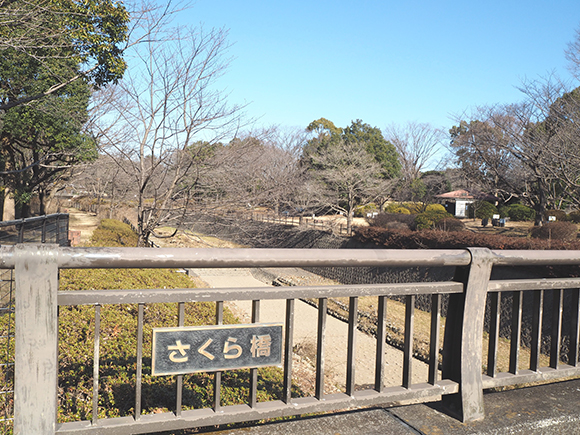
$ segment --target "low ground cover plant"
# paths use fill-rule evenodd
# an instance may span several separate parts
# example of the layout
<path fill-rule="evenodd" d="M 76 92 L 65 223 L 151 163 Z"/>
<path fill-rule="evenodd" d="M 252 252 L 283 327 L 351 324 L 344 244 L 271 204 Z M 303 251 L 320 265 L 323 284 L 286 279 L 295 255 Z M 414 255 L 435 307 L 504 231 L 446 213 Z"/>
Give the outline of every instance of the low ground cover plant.
<path fill-rule="evenodd" d="M 134 304 L 103 306 L 101 312 L 99 392 L 98 418 L 125 416 L 133 414 L 135 403 L 135 376 L 137 365 L 137 320 L 138 306 Z M 91 306 L 60 307 L 59 316 L 59 422 L 92 419 L 92 400 L 95 308 Z M 193 282 L 185 274 L 165 269 L 94 269 L 90 270 L 62 270 L 60 277 L 60 290 L 174 288 L 193 288 Z M 167 303 L 145 304 L 144 311 L 142 406 L 142 414 L 164 412 L 175 409 L 175 380 L 173 376 L 151 376 L 151 339 L 153 327 L 178 326 L 178 304 Z M 213 374 L 202 373 L 183 376 L 183 404 L 185 409 L 211 407 L 213 402 Z M 94 233 L 91 242 L 92 246 L 136 246 L 136 236 L 127 225 L 117 221 L 105 220 Z M 223 373 L 221 391 L 222 405 L 246 403 L 249 391 L 249 370 L 232 370 Z M 282 390 L 282 371 L 277 368 L 259 368 L 258 401 L 268 401 L 280 398 Z M 215 325 L 215 303 L 185 303 L 185 325 Z M 229 324 L 238 322 L 228 309 L 224 310 L 224 323 Z M 301 395 L 296 388 L 294 394 Z"/>

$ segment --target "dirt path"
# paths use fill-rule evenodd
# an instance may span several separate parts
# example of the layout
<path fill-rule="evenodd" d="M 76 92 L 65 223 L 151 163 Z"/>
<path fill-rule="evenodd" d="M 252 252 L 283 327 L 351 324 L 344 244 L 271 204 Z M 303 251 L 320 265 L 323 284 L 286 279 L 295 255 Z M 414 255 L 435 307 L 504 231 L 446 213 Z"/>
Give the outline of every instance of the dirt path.
<path fill-rule="evenodd" d="M 348 324 L 329 315 L 327 319 L 325 342 L 325 393 L 343 391 L 346 381 L 346 372 L 348 329 Z M 296 300 L 295 307 L 293 348 L 295 353 L 312 366 L 316 360 L 317 325 L 318 309 L 300 300 Z M 273 287 L 253 277 L 250 269 L 190 269 L 189 272 L 212 288 Z M 376 349 L 376 339 L 362 332 L 356 331 L 356 349 L 355 382 L 357 388 L 371 388 L 374 384 Z M 403 352 L 386 345 L 385 355 L 386 367 L 383 380 L 384 386 L 400 386 L 402 382 Z M 285 300 L 263 300 L 260 305 L 260 322 L 268 323 L 281 322 L 285 317 Z M 230 301 L 227 305 L 242 322 L 249 322 L 251 318 L 252 301 Z M 413 383 L 426 382 L 428 377 L 427 365 L 417 360 L 413 360 Z M 314 388 L 314 377 L 301 379 L 308 382 L 307 387 Z M 306 271 L 293 280 L 306 280 Z M 280 286 L 275 289 L 281 290 Z"/>
<path fill-rule="evenodd" d="M 69 230 L 76 231 L 80 231 L 81 236 L 80 241 L 81 245 L 87 244 L 91 237 L 92 233 L 97 227 L 100 221 L 100 220 L 95 214 L 77 210 L 74 208 L 67 208 L 64 212 L 69 214 Z"/>

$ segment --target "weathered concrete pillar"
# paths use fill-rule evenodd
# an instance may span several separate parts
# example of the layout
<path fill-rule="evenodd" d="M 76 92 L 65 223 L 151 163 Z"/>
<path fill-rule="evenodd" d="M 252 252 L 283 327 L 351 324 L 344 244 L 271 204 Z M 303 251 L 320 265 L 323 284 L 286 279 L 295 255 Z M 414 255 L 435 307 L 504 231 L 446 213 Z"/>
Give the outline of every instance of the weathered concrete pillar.
<path fill-rule="evenodd" d="M 447 395 L 443 397 L 443 403 L 447 411 L 465 422 L 478 420 L 484 417 L 482 377 L 482 343 L 487 290 L 493 264 L 493 255 L 488 248 L 469 248 L 472 258 L 470 266 L 457 269 L 455 280 L 464 282 L 465 286 L 464 293 L 450 295 L 447 319 L 445 329 L 443 352 L 443 366 L 442 375 L 444 379 L 450 379 L 460 383 L 460 392 L 456 395 Z"/>
<path fill-rule="evenodd" d="M 14 261 L 15 281 L 15 342 L 14 435 L 45 435 L 54 434 L 55 430 L 57 409 L 57 370 L 58 320 L 57 316 L 58 266 L 57 262 L 58 252 L 58 245 L 16 245 Z"/>

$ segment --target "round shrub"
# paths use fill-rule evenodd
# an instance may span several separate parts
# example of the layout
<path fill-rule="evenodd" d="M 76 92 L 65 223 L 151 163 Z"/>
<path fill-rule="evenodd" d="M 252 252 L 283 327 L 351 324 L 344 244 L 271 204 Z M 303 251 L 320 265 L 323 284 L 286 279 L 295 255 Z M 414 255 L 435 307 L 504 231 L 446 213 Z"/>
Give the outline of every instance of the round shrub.
<path fill-rule="evenodd" d="M 385 207 L 385 211 L 392 214 L 396 213 L 403 214 L 410 214 L 410 211 L 401 204 L 397 203 L 392 203 Z"/>
<path fill-rule="evenodd" d="M 426 211 L 446 211 L 445 207 L 443 205 L 439 204 L 430 204 L 426 206 Z"/>
<path fill-rule="evenodd" d="M 500 213 L 500 218 L 504 218 L 509 217 L 509 206 L 503 205 L 497 207 L 498 211 L 499 215 Z"/>
<path fill-rule="evenodd" d="M 444 218 L 435 223 L 435 228 L 443 231 L 452 232 L 457 232 L 465 230 L 465 224 L 459 220 L 455 218 Z"/>
<path fill-rule="evenodd" d="M 423 204 L 421 203 L 411 202 L 407 202 L 402 205 L 409 210 L 411 214 L 414 214 L 421 213 L 423 208 Z"/>
<path fill-rule="evenodd" d="M 574 240 L 577 236 L 577 228 L 576 224 L 569 222 L 560 222 L 556 221 L 532 228 L 530 234 L 532 238 L 537 238 L 547 240 L 561 240 L 565 241 Z"/>
<path fill-rule="evenodd" d="M 405 228 L 409 228 L 414 222 L 414 217 L 409 214 L 397 213 L 379 213 L 376 217 L 371 219 L 367 219 L 370 226 L 393 229 L 399 229 L 403 227 L 400 225 L 394 225 L 401 223 Z"/>
<path fill-rule="evenodd" d="M 386 228 L 390 230 L 399 231 L 405 230 L 409 230 L 410 228 L 409 224 L 402 222 L 397 221 L 387 224 Z"/>
<path fill-rule="evenodd" d="M 508 217 L 513 221 L 532 221 L 535 219 L 536 213 L 532 208 L 519 204 L 512 204 L 507 209 Z"/>
<path fill-rule="evenodd" d="M 482 219 L 486 218 L 491 219 L 494 214 L 498 214 L 497 208 L 492 204 L 486 201 L 477 201 L 469 205 L 468 210 L 468 217 Z"/>
<path fill-rule="evenodd" d="M 580 210 L 576 210 L 568 214 L 568 219 L 573 222 L 578 224 L 579 222 L 580 224 Z"/>
<path fill-rule="evenodd" d="M 557 221 L 563 222 L 568 221 L 568 217 L 565 211 L 561 210 L 551 209 L 553 210 L 546 210 L 545 214 L 545 218 L 547 221 L 549 216 L 555 216 Z"/>
<path fill-rule="evenodd" d="M 418 214 L 415 218 L 414 224 L 417 230 L 434 228 L 437 223 L 444 219 L 454 218 L 450 214 L 445 211 L 436 211 L 427 211 L 423 213 Z"/>

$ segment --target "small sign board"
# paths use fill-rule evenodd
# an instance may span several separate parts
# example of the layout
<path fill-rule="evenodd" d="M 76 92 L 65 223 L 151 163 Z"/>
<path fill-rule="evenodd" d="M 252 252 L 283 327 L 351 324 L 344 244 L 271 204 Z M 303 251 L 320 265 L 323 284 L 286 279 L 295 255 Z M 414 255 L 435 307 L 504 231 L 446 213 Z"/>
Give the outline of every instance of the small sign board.
<path fill-rule="evenodd" d="M 493 214 L 492 219 L 500 219 L 500 214 Z"/>
<path fill-rule="evenodd" d="M 557 220 L 556 217 L 557 216 L 548 216 L 548 220 L 549 222 L 553 222 Z"/>
<path fill-rule="evenodd" d="M 152 355 L 152 375 L 175 375 L 199 372 L 207 372 L 246 368 L 281 365 L 282 357 L 282 323 L 259 323 L 255 324 L 221 325 L 211 326 L 160 328 L 153 328 Z"/>

